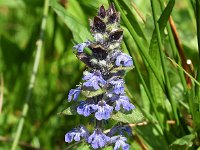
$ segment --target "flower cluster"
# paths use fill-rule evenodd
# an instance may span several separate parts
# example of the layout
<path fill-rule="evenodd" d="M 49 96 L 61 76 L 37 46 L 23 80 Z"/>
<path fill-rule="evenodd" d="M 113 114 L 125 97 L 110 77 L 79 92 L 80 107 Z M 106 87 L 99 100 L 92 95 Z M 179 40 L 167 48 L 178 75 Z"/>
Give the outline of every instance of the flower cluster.
<path fill-rule="evenodd" d="M 112 114 L 123 109 L 123 111 L 129 111 L 134 109 L 134 105 L 130 103 L 129 99 L 126 95 L 124 86 L 125 82 L 123 78 L 125 74 L 125 70 L 128 68 L 133 67 L 133 62 L 131 57 L 120 50 L 121 43 L 123 36 L 123 31 L 119 25 L 120 20 L 120 16 L 118 12 L 117 13 L 113 4 L 112 3 L 106 11 L 103 5 L 99 8 L 98 13 L 90 23 L 91 32 L 94 38 L 94 41 L 87 41 L 78 45 L 74 46 L 74 51 L 78 59 L 85 63 L 89 68 L 84 72 L 83 82 L 75 89 L 71 89 L 68 96 L 68 101 L 77 101 L 78 105 L 76 108 L 77 113 L 86 117 L 90 116 L 94 116 L 95 120 L 95 128 L 92 134 L 83 126 L 76 128 L 69 132 L 65 136 L 65 141 L 69 143 L 73 141 L 73 140 L 78 141 L 82 138 L 84 139 L 95 149 L 101 148 L 109 144 L 109 145 L 114 144 L 114 150 L 120 149 L 120 147 L 124 150 L 128 150 L 129 148 L 126 137 L 124 137 L 124 131 L 131 132 L 130 129 L 125 129 L 125 127 L 120 126 L 116 126 L 111 129 L 109 133 L 105 134 L 103 131 L 103 126 L 104 122 L 110 118 Z M 86 97 L 85 100 L 78 100 L 80 93 Z M 91 52 L 90 54 L 85 50 L 86 46 Z M 87 92 L 91 94 L 83 94 Z"/>

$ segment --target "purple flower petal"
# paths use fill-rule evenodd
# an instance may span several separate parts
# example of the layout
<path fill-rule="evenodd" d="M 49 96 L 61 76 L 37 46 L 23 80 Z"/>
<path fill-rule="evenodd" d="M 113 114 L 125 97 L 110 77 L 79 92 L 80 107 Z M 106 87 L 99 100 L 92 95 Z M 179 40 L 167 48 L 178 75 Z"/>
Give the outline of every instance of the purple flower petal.
<path fill-rule="evenodd" d="M 110 137 L 106 136 L 104 133 L 102 133 L 101 129 L 95 129 L 93 133 L 93 134 L 90 135 L 88 139 L 88 143 L 90 143 L 93 148 L 96 149 L 104 147 L 110 140 Z"/>
<path fill-rule="evenodd" d="M 133 66 L 133 64 L 132 57 L 131 57 L 128 55 L 124 53 L 119 53 L 117 57 L 116 56 L 116 61 L 115 62 L 116 66 L 120 66 L 121 65 L 127 67 Z"/>
<path fill-rule="evenodd" d="M 77 108 L 77 113 L 82 115 L 86 117 L 90 115 L 91 113 L 95 112 L 95 111 L 97 108 L 98 107 L 94 104 L 87 103 L 87 101 L 81 101 L 79 106 Z"/>
<path fill-rule="evenodd" d="M 103 78 L 100 71 L 95 71 L 97 72 L 89 73 L 83 77 L 83 80 L 87 81 L 83 83 L 83 86 L 86 87 L 91 88 L 95 90 L 97 90 L 101 87 L 98 85 L 105 85 L 106 83 L 106 82 Z"/>
<path fill-rule="evenodd" d="M 111 114 L 113 110 L 113 107 L 108 105 L 105 101 L 100 101 L 97 106 L 97 112 L 95 114 L 96 119 L 99 120 L 105 119 L 105 120 L 109 119 Z"/>
<path fill-rule="evenodd" d="M 114 86 L 113 91 L 115 94 L 124 94 L 125 93 L 124 90 L 124 83 L 125 83 L 123 79 L 119 79 L 115 78 L 116 79 L 111 79 L 111 81 L 109 81 L 110 84 Z"/>
<path fill-rule="evenodd" d="M 119 99 L 116 100 L 116 103 L 115 110 L 119 111 L 121 106 L 126 110 L 129 111 L 135 108 L 134 105 L 129 102 L 129 98 L 126 96 L 122 95 L 122 97 L 120 94 Z"/>
<path fill-rule="evenodd" d="M 128 141 L 127 140 L 125 137 L 121 136 L 114 136 L 112 137 L 111 138 L 111 143 L 115 143 L 115 145 L 114 150 L 116 150 L 120 149 L 121 146 L 122 148 L 122 150 L 129 150 L 129 145 L 130 144 L 124 143 Z"/>
<path fill-rule="evenodd" d="M 74 46 L 73 49 L 77 49 L 78 52 L 81 53 L 83 52 L 84 48 L 90 45 L 90 41 L 85 41 L 87 42 L 81 43 L 79 44 Z"/>
<path fill-rule="evenodd" d="M 81 136 L 82 137 L 86 139 L 88 138 L 89 134 L 88 130 L 83 126 L 78 127 L 80 128 L 75 128 L 70 131 L 67 133 L 66 132 L 65 138 L 65 142 L 68 142 L 69 143 L 73 141 L 73 139 L 76 141 L 80 141 Z"/>
<path fill-rule="evenodd" d="M 75 89 L 71 89 L 68 95 L 68 102 L 72 101 L 70 100 L 75 100 L 76 101 L 77 100 L 79 95 L 81 91 L 81 88 L 79 87 Z"/>

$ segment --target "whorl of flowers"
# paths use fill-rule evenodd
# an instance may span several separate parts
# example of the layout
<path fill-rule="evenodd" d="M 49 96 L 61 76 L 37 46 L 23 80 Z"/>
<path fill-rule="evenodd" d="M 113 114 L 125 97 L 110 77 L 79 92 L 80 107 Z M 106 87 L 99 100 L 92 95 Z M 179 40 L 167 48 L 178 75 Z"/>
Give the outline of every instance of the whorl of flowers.
<path fill-rule="evenodd" d="M 77 101 L 78 105 L 76 108 L 77 113 L 86 117 L 90 116 L 94 117 L 95 128 L 92 134 L 83 126 L 80 126 L 68 132 L 65 136 L 65 141 L 69 143 L 74 140 L 79 142 L 82 137 L 88 143 L 95 149 L 101 148 L 107 145 L 114 145 L 114 150 L 120 149 L 120 147 L 124 150 L 128 150 L 129 148 L 126 137 L 124 137 L 124 131 L 131 132 L 127 127 L 119 126 L 115 126 L 111 129 L 109 133 L 104 133 L 104 125 L 105 121 L 111 118 L 112 114 L 123 109 L 125 111 L 129 111 L 134 109 L 134 105 L 130 103 L 129 98 L 126 96 L 124 86 L 125 82 L 123 78 L 125 74 L 125 70 L 129 67 L 133 67 L 133 62 L 131 57 L 120 50 L 121 43 L 123 36 L 123 30 L 121 29 L 119 24 L 120 20 L 120 15 L 118 11 L 117 13 L 113 4 L 112 3 L 106 11 L 103 5 L 99 8 L 97 16 L 95 16 L 93 21 L 90 21 L 91 32 L 94 38 L 94 41 L 87 41 L 78 45 L 74 46 L 74 50 L 77 57 L 79 59 L 87 65 L 88 69 L 84 72 L 83 83 L 79 85 L 76 89 L 71 89 L 68 96 L 68 101 Z M 86 100 L 78 100 L 80 94 L 84 95 Z M 85 50 L 86 46 L 91 52 L 90 54 Z"/>

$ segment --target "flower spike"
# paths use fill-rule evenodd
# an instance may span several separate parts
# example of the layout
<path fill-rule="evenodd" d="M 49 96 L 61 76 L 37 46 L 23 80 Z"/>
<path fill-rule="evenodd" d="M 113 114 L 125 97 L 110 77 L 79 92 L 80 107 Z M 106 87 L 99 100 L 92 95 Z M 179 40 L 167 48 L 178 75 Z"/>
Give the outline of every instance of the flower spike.
<path fill-rule="evenodd" d="M 127 143 L 127 139 L 123 133 L 127 130 L 126 126 L 116 126 L 112 128 L 108 134 L 104 133 L 105 127 L 105 122 L 109 123 L 109 120 L 112 116 L 112 114 L 118 111 L 123 110 L 122 112 L 126 111 L 130 111 L 135 108 L 133 104 L 129 101 L 129 99 L 126 95 L 124 84 L 125 85 L 124 75 L 128 67 L 133 67 L 133 61 L 131 57 L 127 54 L 121 51 L 121 45 L 123 37 L 123 31 L 120 27 L 119 23 L 120 19 L 120 14 L 116 10 L 113 2 L 106 11 L 104 7 L 105 6 L 101 6 L 93 20 L 90 21 L 90 29 L 92 34 L 94 38 L 94 41 L 87 41 L 74 46 L 76 57 L 88 66 L 82 79 L 83 81 L 77 89 L 72 89 L 69 91 L 68 100 L 70 102 L 74 100 L 76 110 L 78 114 L 83 116 L 92 118 L 94 123 L 94 131 L 90 133 L 85 127 L 80 127 L 72 130 L 65 135 L 65 141 L 69 143 L 73 141 L 73 140 L 78 141 L 82 138 L 94 149 L 102 148 L 108 145 L 113 145 L 114 150 L 117 150 L 121 148 L 124 150 L 128 150 L 129 146 Z M 84 50 L 86 47 L 90 49 L 91 53 L 87 53 Z M 84 95 L 85 100 L 78 100 L 80 96 L 82 99 Z"/>

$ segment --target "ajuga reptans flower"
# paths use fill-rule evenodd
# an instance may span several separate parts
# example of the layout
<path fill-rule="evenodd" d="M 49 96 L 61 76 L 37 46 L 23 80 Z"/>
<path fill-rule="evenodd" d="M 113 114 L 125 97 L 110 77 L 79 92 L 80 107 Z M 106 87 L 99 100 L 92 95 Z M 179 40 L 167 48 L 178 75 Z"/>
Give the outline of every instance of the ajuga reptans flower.
<path fill-rule="evenodd" d="M 130 130 L 124 130 L 126 127 L 116 126 L 111 129 L 109 133 L 104 133 L 105 128 L 104 127 L 105 120 L 108 122 L 114 112 L 122 110 L 125 111 L 131 111 L 135 107 L 131 103 L 126 95 L 124 85 L 125 83 L 124 78 L 125 72 L 127 68 L 133 67 L 133 62 L 131 57 L 121 51 L 121 44 L 123 36 L 123 31 L 120 27 L 120 14 L 115 9 L 114 5 L 112 3 L 106 11 L 103 5 L 100 7 L 97 14 L 93 20 L 90 20 L 90 31 L 93 36 L 94 40 L 92 41 L 87 41 L 74 46 L 73 48 L 76 55 L 78 59 L 82 61 L 87 67 L 86 71 L 84 71 L 83 81 L 76 89 L 72 89 L 69 91 L 68 100 L 69 102 L 73 100 L 77 104 L 76 109 L 77 113 L 85 117 L 90 116 L 94 118 L 94 130 L 91 134 L 83 125 L 68 132 L 65 136 L 65 142 L 79 141 L 83 139 L 90 144 L 93 149 L 96 149 L 104 147 L 107 145 L 112 145 L 115 150 L 122 148 L 124 150 L 128 150 L 129 148 L 126 137 L 124 137 L 124 131 L 130 132 Z M 84 100 L 78 100 L 81 93 L 85 98 Z M 90 53 L 85 52 L 86 47 L 92 52 Z M 83 94 L 85 93 L 91 93 L 89 94 Z"/>

